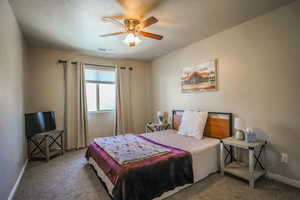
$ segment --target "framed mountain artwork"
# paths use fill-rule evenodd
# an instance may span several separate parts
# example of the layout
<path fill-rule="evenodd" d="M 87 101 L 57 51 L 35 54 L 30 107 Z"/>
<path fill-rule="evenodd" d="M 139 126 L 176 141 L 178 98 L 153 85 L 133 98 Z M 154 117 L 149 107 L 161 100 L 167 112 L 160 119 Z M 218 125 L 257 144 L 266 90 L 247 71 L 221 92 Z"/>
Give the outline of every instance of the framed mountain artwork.
<path fill-rule="evenodd" d="M 181 91 L 184 92 L 208 91 L 216 91 L 217 89 L 217 71 L 216 60 L 212 60 L 201 64 L 194 65 L 187 67 L 183 68 L 182 72 L 181 81 Z"/>

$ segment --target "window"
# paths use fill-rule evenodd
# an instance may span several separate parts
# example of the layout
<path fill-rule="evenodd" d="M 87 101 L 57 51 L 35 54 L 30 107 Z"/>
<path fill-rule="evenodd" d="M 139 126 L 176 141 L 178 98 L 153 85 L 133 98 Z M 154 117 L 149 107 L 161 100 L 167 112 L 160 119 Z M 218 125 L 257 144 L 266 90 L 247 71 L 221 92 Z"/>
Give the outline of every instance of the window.
<path fill-rule="evenodd" d="M 115 110 L 115 102 L 116 97 L 115 96 L 116 92 L 115 85 L 115 72 L 113 69 L 107 68 L 88 68 L 86 69 L 85 70 L 86 88 L 87 104 L 88 110 L 89 112 L 96 111 L 110 111 Z"/>

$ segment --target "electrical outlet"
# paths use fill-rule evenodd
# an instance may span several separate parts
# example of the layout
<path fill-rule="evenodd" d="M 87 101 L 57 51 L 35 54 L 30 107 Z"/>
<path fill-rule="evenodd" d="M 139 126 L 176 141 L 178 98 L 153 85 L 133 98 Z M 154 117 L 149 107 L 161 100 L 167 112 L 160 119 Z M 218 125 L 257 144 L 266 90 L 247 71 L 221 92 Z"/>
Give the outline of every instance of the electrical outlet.
<path fill-rule="evenodd" d="M 281 162 L 287 164 L 288 162 L 288 157 L 287 153 L 281 153 Z"/>

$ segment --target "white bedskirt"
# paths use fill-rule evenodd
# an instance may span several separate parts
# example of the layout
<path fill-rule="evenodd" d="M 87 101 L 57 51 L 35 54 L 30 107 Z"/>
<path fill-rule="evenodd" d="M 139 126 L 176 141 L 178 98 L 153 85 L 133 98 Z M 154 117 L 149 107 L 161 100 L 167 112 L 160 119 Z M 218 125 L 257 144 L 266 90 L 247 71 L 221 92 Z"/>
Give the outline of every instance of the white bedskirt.
<path fill-rule="evenodd" d="M 202 140 L 198 140 L 190 137 L 179 135 L 173 130 L 167 130 L 165 131 L 155 132 L 142 134 L 147 138 L 159 143 L 181 149 L 187 151 L 191 153 L 193 162 L 192 163 L 193 167 L 194 183 L 198 182 L 208 176 L 209 174 L 217 172 L 219 169 L 219 140 L 211 138 L 203 138 Z M 93 158 L 89 158 L 89 163 L 93 166 L 97 173 L 97 176 L 105 183 L 109 193 L 112 197 L 113 184 L 98 165 Z M 154 200 L 160 200 L 172 195 L 184 188 L 189 186 L 192 184 L 186 184 L 186 185 L 178 187 L 173 190 L 166 192 L 159 197 Z"/>

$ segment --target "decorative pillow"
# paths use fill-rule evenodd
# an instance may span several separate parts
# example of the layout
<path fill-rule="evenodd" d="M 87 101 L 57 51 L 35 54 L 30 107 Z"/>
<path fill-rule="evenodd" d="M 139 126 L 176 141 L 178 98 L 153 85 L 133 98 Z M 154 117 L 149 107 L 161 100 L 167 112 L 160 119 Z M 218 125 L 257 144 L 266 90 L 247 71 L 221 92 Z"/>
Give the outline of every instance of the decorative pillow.
<path fill-rule="evenodd" d="M 179 129 L 178 134 L 183 135 L 194 137 L 197 139 L 201 140 L 203 136 L 203 134 L 207 119 L 208 115 L 208 112 L 189 111 L 185 111 L 183 114 L 181 122 Z"/>

